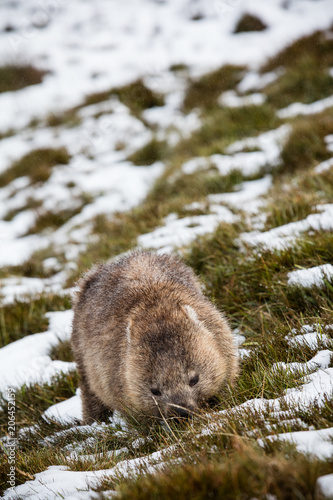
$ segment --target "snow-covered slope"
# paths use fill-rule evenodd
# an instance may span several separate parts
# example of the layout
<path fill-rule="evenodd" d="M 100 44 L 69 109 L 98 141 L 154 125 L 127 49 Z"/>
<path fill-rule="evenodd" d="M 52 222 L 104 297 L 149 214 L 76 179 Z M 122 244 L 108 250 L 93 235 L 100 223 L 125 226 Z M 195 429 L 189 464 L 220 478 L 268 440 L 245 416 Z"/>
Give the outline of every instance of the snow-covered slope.
<path fill-rule="evenodd" d="M 234 110 L 265 105 L 269 100 L 268 86 L 274 84 L 286 70 L 282 67 L 271 71 L 261 71 L 267 59 L 299 38 L 319 30 L 329 30 L 333 22 L 333 0 L 249 0 L 245 1 L 213 0 L 81 0 L 42 2 L 35 0 L 5 0 L 0 6 L 0 66 L 31 64 L 47 72 L 40 84 L 0 93 L 0 273 L 2 302 L 0 364 L 0 388 L 6 401 L 9 393 L 26 385 L 52 383 L 52 376 L 75 372 L 75 362 L 54 359 L 52 348 L 70 339 L 72 311 L 48 311 L 49 328 L 13 341 L 8 334 L 5 315 L 18 299 L 33 306 L 35 298 L 51 293 L 65 298 L 73 291 L 71 279 L 82 270 L 81 260 L 99 243 L 98 216 L 111 220 L 114 215 L 127 223 L 126 212 L 140 207 L 157 180 L 167 186 L 184 178 L 186 185 L 196 175 L 241 176 L 228 189 L 214 189 L 209 193 L 165 214 L 141 233 L 132 237 L 133 246 L 184 255 L 201 236 L 210 235 L 222 224 L 237 228 L 240 253 L 252 252 L 252 259 L 260 259 L 261 253 L 292 248 L 303 234 L 329 234 L 333 228 L 333 199 L 321 193 L 309 212 L 288 222 L 270 226 L 268 201 L 280 187 L 277 173 L 281 165 L 281 155 L 297 120 L 332 111 L 332 95 L 309 102 L 294 102 L 274 111 L 274 126 L 261 126 L 247 137 L 241 134 L 208 154 L 202 144 L 188 155 L 188 141 L 200 130 L 206 118 L 199 106 L 184 110 L 183 100 L 189 86 L 201 76 L 224 65 L 243 66 L 241 80 L 216 100 L 216 107 Z M 316 404 L 321 410 L 333 401 L 332 327 L 320 317 L 326 304 L 318 306 L 318 317 L 312 316 L 312 323 L 292 329 L 284 340 L 291 349 L 305 349 L 304 362 L 292 362 L 287 351 L 283 360 L 272 364 L 266 380 L 285 371 L 295 375 L 280 397 L 252 397 L 230 410 L 237 415 L 262 412 L 265 422 L 260 429 L 250 428 L 243 433 L 264 448 L 277 439 L 294 443 L 299 451 L 332 463 L 332 426 L 313 428 L 295 417 L 295 412 L 309 412 Z M 99 484 L 102 477 L 116 478 L 164 470 L 166 455 L 174 453 L 174 447 L 141 454 L 135 438 L 127 438 L 130 447 L 107 450 L 110 461 L 118 456 L 116 465 L 68 470 L 69 464 L 53 465 L 35 476 L 19 471 L 21 484 L 4 492 L 4 498 L 99 498 L 90 488 Z M 43 182 L 32 182 L 29 171 L 1 184 L 3 176 L 23 158 L 36 150 L 65 148 L 69 161 L 55 163 Z M 326 289 L 331 293 L 333 254 L 331 263 L 321 261 L 296 267 L 283 275 L 286 290 L 293 287 Z M 79 392 L 69 398 L 36 412 L 68 428 L 59 432 L 85 433 L 87 429 L 72 422 L 82 414 Z M 317 158 L 310 175 L 324 175 L 332 170 L 333 130 L 325 134 L 325 159 Z M 167 145 L 168 155 L 150 162 L 135 162 L 135 154 L 155 140 Z M 208 436 L 219 433 L 230 409 L 211 414 L 197 435 Z M 234 33 L 237 22 L 248 13 L 261 19 L 268 26 L 261 31 Z M 62 449 L 73 463 L 94 459 L 78 444 Z M 140 80 L 144 95 L 133 92 L 128 102 L 109 90 L 127 87 Z M 138 111 L 131 104 L 143 101 L 150 91 L 162 97 L 163 103 Z M 333 495 L 333 474 L 325 474 L 317 480 L 317 488 L 328 497 Z M 126 423 L 117 414 L 110 423 L 112 432 L 129 435 Z M 246 340 L 239 353 L 243 359 L 253 356 L 259 343 Z M 292 191 L 297 183 L 292 172 L 281 192 Z M 170 170 L 174 152 L 184 142 L 186 154 L 177 152 L 179 163 Z M 39 274 L 24 270 L 35 258 L 42 270 Z M 3 429 L 3 448 L 8 455 L 8 429 Z M 92 433 L 106 433 L 106 425 L 95 425 Z M 41 223 L 51 214 L 59 217 L 56 222 Z M 87 98 L 102 92 L 111 93 L 107 97 Z M 261 311 L 263 331 L 266 311 Z M 176 465 L 181 461 L 173 456 L 171 464 Z M 278 429 L 268 422 L 279 420 Z M 114 495 L 114 491 L 105 491 L 105 497 Z M 23 437 L 25 430 L 23 424 L 19 430 Z M 238 335 L 239 344 L 247 339 Z M 136 225 L 142 228 L 139 214 Z M 314 196 L 310 187 L 306 195 Z"/>

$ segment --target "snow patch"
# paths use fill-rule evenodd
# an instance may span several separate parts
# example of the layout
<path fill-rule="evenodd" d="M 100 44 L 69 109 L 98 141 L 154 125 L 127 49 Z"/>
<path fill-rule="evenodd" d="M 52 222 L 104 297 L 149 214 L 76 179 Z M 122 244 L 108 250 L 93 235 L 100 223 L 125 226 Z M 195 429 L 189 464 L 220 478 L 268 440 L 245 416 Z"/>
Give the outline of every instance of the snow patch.
<path fill-rule="evenodd" d="M 306 288 L 308 288 L 313 286 L 322 287 L 325 285 L 325 280 L 331 280 L 333 277 L 333 265 L 329 264 L 321 265 L 307 269 L 303 269 L 294 271 L 288 273 L 288 285 L 299 286 Z"/>

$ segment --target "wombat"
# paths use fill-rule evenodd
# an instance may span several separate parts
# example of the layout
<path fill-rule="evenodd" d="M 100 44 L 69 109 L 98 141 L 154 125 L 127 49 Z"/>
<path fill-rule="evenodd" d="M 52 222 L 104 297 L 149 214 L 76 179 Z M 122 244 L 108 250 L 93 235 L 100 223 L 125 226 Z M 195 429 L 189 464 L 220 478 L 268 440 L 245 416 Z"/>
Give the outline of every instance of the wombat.
<path fill-rule="evenodd" d="M 199 405 L 216 394 L 227 381 L 233 383 L 238 373 L 238 360 L 237 351 L 232 334 L 225 318 L 202 294 L 198 280 L 191 269 L 175 257 L 135 251 L 113 262 L 95 267 L 80 280 L 74 310 L 72 346 L 79 373 L 83 411 L 83 422 L 89 424 L 96 420 L 103 420 L 115 410 L 125 414 L 128 409 L 139 414 L 162 419 L 185 417 L 193 413 Z"/>

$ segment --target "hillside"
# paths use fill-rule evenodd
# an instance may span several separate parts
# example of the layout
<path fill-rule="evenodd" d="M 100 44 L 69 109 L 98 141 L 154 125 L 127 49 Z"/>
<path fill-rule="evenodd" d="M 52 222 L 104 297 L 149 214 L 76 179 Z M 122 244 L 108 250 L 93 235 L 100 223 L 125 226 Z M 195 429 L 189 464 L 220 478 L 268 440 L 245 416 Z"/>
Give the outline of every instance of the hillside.
<path fill-rule="evenodd" d="M 246 2 L 190 0 L 137 0 L 54 1 L 44 5 L 37 1 L 7 0 L 0 7 L 0 492 L 3 498 L 56 499 L 173 499 L 316 499 L 333 498 L 333 16 L 333 0 L 250 0 Z M 70 346 L 72 314 L 71 302 L 79 276 L 93 264 L 106 261 L 135 248 L 178 255 L 199 275 L 206 295 L 227 315 L 239 348 L 242 370 L 238 381 L 191 421 L 178 426 L 170 421 L 147 428 L 141 423 L 115 414 L 108 423 L 80 426 L 81 408 L 77 373 Z"/>

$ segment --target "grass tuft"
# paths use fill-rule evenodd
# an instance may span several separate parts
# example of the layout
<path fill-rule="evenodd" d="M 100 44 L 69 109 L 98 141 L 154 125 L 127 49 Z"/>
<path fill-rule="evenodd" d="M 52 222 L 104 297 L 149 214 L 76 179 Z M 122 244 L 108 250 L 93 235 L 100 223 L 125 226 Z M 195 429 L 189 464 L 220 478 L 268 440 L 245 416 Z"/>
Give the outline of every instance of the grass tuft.
<path fill-rule="evenodd" d="M 47 72 L 43 70 L 37 68 L 31 65 L 7 65 L 3 66 L 0 66 L 0 93 L 5 92 L 12 91 L 16 91 L 25 87 L 38 84 L 42 82 L 43 78 Z"/>
<path fill-rule="evenodd" d="M 265 103 L 259 106 L 253 105 L 235 108 L 228 108 L 216 106 L 205 110 L 202 115 L 202 124 L 201 128 L 193 132 L 190 138 L 185 139 L 178 144 L 176 148 L 176 152 L 182 153 L 184 157 L 189 158 L 196 156 L 208 156 L 212 154 L 223 154 L 227 145 L 234 141 L 242 139 L 246 137 L 255 136 L 262 132 L 276 128 L 281 124 L 276 115 L 274 110 L 269 104 Z"/>
<path fill-rule="evenodd" d="M 28 176 L 33 184 L 47 181 L 52 172 L 52 167 L 60 164 L 67 165 L 70 160 L 70 156 L 66 149 L 67 148 L 44 148 L 42 149 L 37 149 L 30 152 L 25 155 L 19 160 L 13 163 L 11 167 L 0 175 L 0 187 L 6 186 L 8 184 L 18 177 Z"/>
<path fill-rule="evenodd" d="M 333 133 L 333 119 L 330 110 L 308 118 L 303 118 L 295 121 L 292 131 L 283 147 L 281 154 L 281 165 L 277 172 L 280 176 L 281 173 L 294 173 L 299 170 L 305 169 L 309 169 L 317 163 L 321 162 L 327 159 L 332 155 L 327 151 L 324 139 L 326 135 Z"/>
<path fill-rule="evenodd" d="M 121 87 L 116 87 L 106 91 L 88 95 L 85 100 L 83 105 L 81 107 L 99 103 L 100 102 L 110 99 L 112 97 L 118 97 L 119 100 L 131 110 L 134 115 L 139 115 L 143 110 L 157 106 L 164 106 L 164 99 L 162 95 L 153 91 L 145 85 L 141 79 L 140 79 L 132 83 Z"/>
<path fill-rule="evenodd" d="M 256 16 L 249 14 L 243 14 L 243 15 L 239 20 L 234 30 L 234 33 L 260 31 L 267 29 L 267 25 L 259 18 Z"/>
<path fill-rule="evenodd" d="M 187 112 L 196 107 L 210 107 L 214 105 L 216 100 L 220 95 L 223 92 L 234 88 L 241 79 L 244 73 L 245 67 L 241 66 L 226 65 L 195 80 L 191 81 L 187 89 L 183 104 L 183 109 Z"/>
<path fill-rule="evenodd" d="M 168 146 L 165 141 L 159 141 L 156 139 L 152 139 L 151 141 L 135 152 L 128 157 L 129 161 L 138 166 L 143 166 L 150 165 L 156 162 L 165 160 L 170 154 Z"/>
<path fill-rule="evenodd" d="M 0 348 L 19 339 L 31 334 L 45 331 L 48 327 L 48 320 L 44 313 L 51 311 L 61 311 L 71 308 L 70 298 L 66 296 L 60 296 L 52 295 L 43 295 L 38 298 L 29 298 L 29 301 L 25 301 L 15 300 L 14 304 L 3 305 L 0 309 Z"/>

